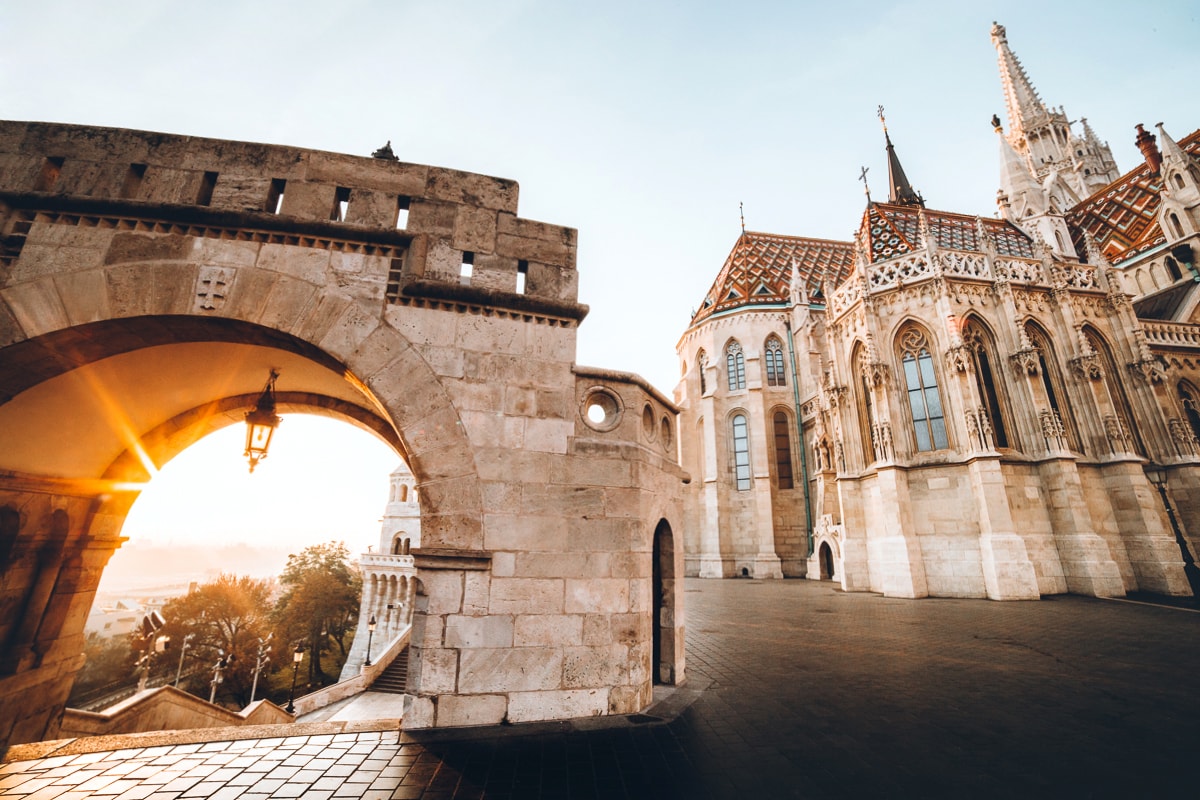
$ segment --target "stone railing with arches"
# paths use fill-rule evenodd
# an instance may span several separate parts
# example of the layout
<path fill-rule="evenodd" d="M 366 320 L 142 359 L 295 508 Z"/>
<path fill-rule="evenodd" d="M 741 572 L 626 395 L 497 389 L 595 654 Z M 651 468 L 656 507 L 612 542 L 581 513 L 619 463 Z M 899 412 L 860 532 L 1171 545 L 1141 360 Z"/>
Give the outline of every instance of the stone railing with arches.
<path fill-rule="evenodd" d="M 1141 322 L 1147 344 L 1166 347 L 1177 346 L 1200 347 L 1200 325 L 1186 323 L 1164 322 L 1142 320 Z"/>

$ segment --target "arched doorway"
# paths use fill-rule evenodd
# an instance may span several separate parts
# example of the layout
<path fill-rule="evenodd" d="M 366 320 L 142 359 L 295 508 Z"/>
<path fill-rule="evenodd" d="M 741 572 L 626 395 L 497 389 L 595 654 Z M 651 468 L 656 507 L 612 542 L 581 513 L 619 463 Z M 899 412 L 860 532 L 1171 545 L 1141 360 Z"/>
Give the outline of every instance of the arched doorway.
<path fill-rule="evenodd" d="M 828 542 L 822 542 L 819 548 L 820 576 L 821 580 L 833 580 L 837 577 L 833 552 Z"/>
<path fill-rule="evenodd" d="M 652 557 L 652 607 L 653 611 L 652 636 L 652 682 L 656 684 L 672 684 L 676 683 L 675 596 L 674 537 L 668 522 L 664 519 L 659 522 L 655 530 Z"/>

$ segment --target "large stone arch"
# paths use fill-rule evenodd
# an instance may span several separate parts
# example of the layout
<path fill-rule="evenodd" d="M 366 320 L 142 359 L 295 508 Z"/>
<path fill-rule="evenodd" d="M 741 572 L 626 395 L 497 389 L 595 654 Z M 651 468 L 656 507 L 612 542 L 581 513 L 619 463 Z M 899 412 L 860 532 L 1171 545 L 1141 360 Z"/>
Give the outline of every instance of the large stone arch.
<path fill-rule="evenodd" d="M 578 303 L 574 230 L 518 218 L 516 182 L 433 167 L 289 148 L 78 126 L 0 122 L 0 549 L 7 549 L 1 594 L 0 745 L 52 735 L 80 658 L 82 625 L 101 571 L 120 540 L 120 526 L 146 474 L 212 428 L 240 421 L 275 367 L 280 407 L 334 415 L 372 431 L 399 451 L 415 476 L 422 501 L 421 544 L 412 554 L 424 592 L 413 635 L 413 697 L 405 727 L 446 726 L 634 712 L 650 703 L 650 555 L 653 524 L 666 518 L 681 542 L 681 472 L 676 449 L 678 409 L 637 376 L 575 366 L 575 333 L 588 308 Z M 619 399 L 602 425 L 592 424 L 581 414 L 596 394 Z"/>

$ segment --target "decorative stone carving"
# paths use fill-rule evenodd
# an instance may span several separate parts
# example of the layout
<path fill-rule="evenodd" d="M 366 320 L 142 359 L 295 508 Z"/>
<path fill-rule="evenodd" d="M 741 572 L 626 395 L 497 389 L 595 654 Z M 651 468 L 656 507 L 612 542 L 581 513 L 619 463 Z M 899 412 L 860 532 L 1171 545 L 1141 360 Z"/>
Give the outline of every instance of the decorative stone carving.
<path fill-rule="evenodd" d="M 1151 359 L 1128 363 L 1127 366 L 1132 375 L 1144 381 L 1155 384 L 1163 382 L 1166 378 L 1166 371 L 1162 363 L 1156 357 Z"/>
<path fill-rule="evenodd" d="M 1199 441 L 1186 421 L 1178 418 L 1169 418 L 1168 427 L 1171 439 L 1178 454 L 1186 456 L 1196 454 Z"/>
<path fill-rule="evenodd" d="M 971 347 L 965 343 L 950 347 L 946 352 L 945 357 L 948 370 L 959 372 L 965 372 L 973 370 L 973 360 L 971 356 Z"/>
<path fill-rule="evenodd" d="M 197 304 L 199 309 L 206 310 L 220 310 L 224 305 L 229 288 L 234 279 L 235 271 L 229 268 L 209 266 L 199 268 L 196 288 Z"/>
<path fill-rule="evenodd" d="M 1039 419 L 1048 450 L 1066 450 L 1065 433 L 1065 428 L 1061 419 L 1056 411 L 1052 409 L 1040 411 Z"/>
<path fill-rule="evenodd" d="M 890 461 L 894 459 L 894 449 L 890 424 L 877 422 L 872 425 L 872 441 L 875 457 L 877 461 Z"/>
<path fill-rule="evenodd" d="M 1038 350 L 1031 346 L 1014 352 L 1010 357 L 1012 363 L 1018 376 L 1025 375 L 1032 376 L 1036 376 L 1040 374 L 1040 355 Z"/>
<path fill-rule="evenodd" d="M 1121 419 L 1115 415 L 1106 415 L 1103 420 L 1106 435 L 1111 452 L 1115 454 L 1131 453 L 1131 438 L 1129 433 Z"/>
<path fill-rule="evenodd" d="M 1083 379 L 1098 380 L 1103 377 L 1103 372 L 1098 354 L 1093 352 L 1083 354 L 1069 360 L 1068 364 L 1071 370 L 1079 377 Z"/>

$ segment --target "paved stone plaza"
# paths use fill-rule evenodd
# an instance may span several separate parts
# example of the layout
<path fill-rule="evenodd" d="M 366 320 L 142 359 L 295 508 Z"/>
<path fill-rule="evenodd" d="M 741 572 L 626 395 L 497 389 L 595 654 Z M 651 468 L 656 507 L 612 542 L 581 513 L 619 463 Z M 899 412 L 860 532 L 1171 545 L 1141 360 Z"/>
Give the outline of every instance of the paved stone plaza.
<path fill-rule="evenodd" d="M 1033 602 L 931 599 L 912 601 L 837 592 L 831 585 L 800 581 L 688 581 L 686 585 L 689 683 L 664 695 L 647 716 L 591 722 L 400 734 L 393 723 L 297 726 L 295 737 L 173 744 L 128 738 L 117 749 L 88 753 L 85 739 L 40 759 L 8 762 L 0 770 L 1 796 L 41 800 L 51 798 L 431 798 L 1096 797 L 1195 796 L 1200 788 L 1194 761 L 1200 741 L 1200 694 L 1195 677 L 1200 660 L 1200 615 L 1195 610 L 1067 596 Z"/>

